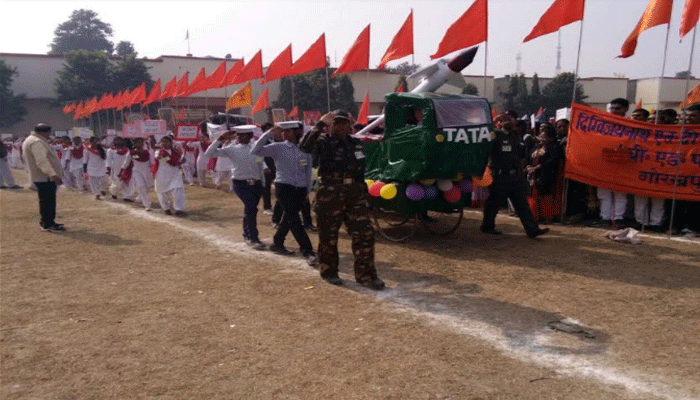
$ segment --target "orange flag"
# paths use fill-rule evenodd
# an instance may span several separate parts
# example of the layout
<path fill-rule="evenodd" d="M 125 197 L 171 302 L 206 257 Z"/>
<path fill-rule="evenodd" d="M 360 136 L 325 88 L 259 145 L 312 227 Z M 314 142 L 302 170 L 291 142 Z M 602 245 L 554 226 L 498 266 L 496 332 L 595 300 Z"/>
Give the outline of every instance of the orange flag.
<path fill-rule="evenodd" d="M 220 65 L 217 68 L 211 75 L 206 78 L 206 82 L 204 86 L 204 90 L 210 89 L 219 88 L 219 85 L 226 74 L 226 62 L 222 61 Z"/>
<path fill-rule="evenodd" d="M 496 108 L 497 107 L 492 107 L 491 114 L 492 118 L 496 118 L 498 116 L 498 112 Z"/>
<path fill-rule="evenodd" d="M 206 84 L 206 72 L 204 67 L 202 67 L 198 74 L 192 82 L 188 87 L 186 93 L 186 97 L 196 93 L 203 91 Z"/>
<path fill-rule="evenodd" d="M 299 114 L 299 110 L 298 106 L 295 106 L 290 112 L 288 115 L 289 118 L 297 118 Z"/>
<path fill-rule="evenodd" d="M 160 98 L 161 92 L 160 94 L 160 89 L 161 85 L 160 78 L 158 78 L 155 83 L 144 102 L 143 101 L 143 106 L 145 106 L 156 101 Z"/>
<path fill-rule="evenodd" d="M 413 10 L 412 10 L 402 26 L 393 39 L 389 47 L 382 58 L 378 66 L 379 69 L 383 69 L 386 64 L 390 61 L 395 60 L 414 53 L 413 40 Z"/>
<path fill-rule="evenodd" d="M 226 106 L 226 110 L 228 110 L 244 106 L 248 106 L 252 105 L 252 86 L 250 81 L 244 87 L 238 90 L 231 95 L 227 101 Z"/>
<path fill-rule="evenodd" d="M 189 72 L 185 72 L 178 81 L 174 96 L 172 97 L 186 97 L 187 94 L 186 94 L 188 86 L 188 76 Z"/>
<path fill-rule="evenodd" d="M 462 16 L 449 27 L 438 48 L 437 52 L 431 56 L 431 59 L 436 59 L 452 52 L 478 44 L 487 40 L 488 32 L 488 11 L 487 0 L 476 0 Z"/>
<path fill-rule="evenodd" d="M 266 87 L 262 93 L 257 100 L 251 112 L 251 116 L 258 112 L 259 111 L 263 110 L 269 107 L 269 89 Z"/>
<path fill-rule="evenodd" d="M 695 104 L 696 103 L 700 103 L 700 85 L 697 85 L 688 92 L 686 98 L 683 102 L 680 103 L 679 108 L 683 108 L 689 105 Z"/>
<path fill-rule="evenodd" d="M 67 114 L 75 110 L 76 106 L 74 102 L 64 106 L 62 110 L 64 114 Z"/>
<path fill-rule="evenodd" d="M 650 1 L 644 13 L 635 28 L 622 45 L 621 53 L 617 58 L 626 58 L 632 56 L 634 53 L 636 48 L 639 35 L 646 30 L 655 26 L 669 23 L 671 15 L 673 0 L 650 0 Z"/>
<path fill-rule="evenodd" d="M 240 72 L 243 68 L 245 63 L 243 59 L 239 59 L 229 70 L 224 76 L 221 81 L 216 88 L 221 88 L 226 86 L 233 85 L 236 77 Z"/>
<path fill-rule="evenodd" d="M 132 93 L 132 96 L 128 105 L 129 106 L 140 103 L 146 100 L 146 95 L 145 82 L 141 82 L 143 83 L 137 87 Z"/>
<path fill-rule="evenodd" d="M 269 65 L 264 77 L 261 82 L 262 85 L 268 82 L 273 81 L 282 77 L 287 76 L 292 65 L 292 49 L 291 44 L 281 52 Z"/>
<path fill-rule="evenodd" d="M 369 100 L 370 102 L 369 96 L 369 92 L 367 91 L 362 104 L 359 111 L 357 121 L 355 121 L 359 124 L 366 125 L 368 124 Z"/>
<path fill-rule="evenodd" d="M 77 120 L 83 117 L 83 103 L 82 101 L 76 106 L 75 111 L 75 113 L 73 119 L 73 120 Z"/>
<path fill-rule="evenodd" d="M 697 25 L 700 14 L 700 0 L 686 0 L 686 2 L 682 13 L 680 27 L 680 37 L 681 39 L 691 30 Z"/>
<path fill-rule="evenodd" d="M 636 103 L 635 109 L 642 109 L 643 107 L 643 99 L 639 98 L 641 99 Z"/>
<path fill-rule="evenodd" d="M 324 32 L 308 49 L 292 66 L 288 74 L 290 76 L 304 73 L 313 70 L 326 67 L 327 63 L 326 57 L 325 34 Z"/>
<path fill-rule="evenodd" d="M 333 72 L 332 77 L 340 74 L 369 68 L 369 57 L 370 35 L 370 25 L 368 25 L 360 34 L 354 43 L 344 57 L 339 67 Z"/>
<path fill-rule="evenodd" d="M 555 0 L 554 2 L 541 17 L 538 22 L 527 37 L 522 42 L 527 42 L 537 37 L 542 36 L 557 31 L 562 27 L 572 23 L 583 19 L 585 3 L 585 0 Z"/>
<path fill-rule="evenodd" d="M 236 84 L 242 83 L 251 80 L 261 78 L 263 77 L 262 65 L 262 61 L 261 50 L 259 50 L 247 64 L 243 68 L 240 72 L 235 78 L 233 83 Z"/>
<path fill-rule="evenodd" d="M 162 101 L 164 99 L 171 98 L 175 95 L 176 91 L 177 81 L 177 77 L 174 76 L 166 85 L 159 99 L 160 100 Z"/>

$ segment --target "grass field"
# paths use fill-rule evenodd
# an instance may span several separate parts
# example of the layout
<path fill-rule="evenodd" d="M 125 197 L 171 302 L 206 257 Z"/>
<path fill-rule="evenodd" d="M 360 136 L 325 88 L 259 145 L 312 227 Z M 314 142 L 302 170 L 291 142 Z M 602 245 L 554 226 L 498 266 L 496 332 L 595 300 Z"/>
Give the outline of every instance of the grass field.
<path fill-rule="evenodd" d="M 241 239 L 242 205 L 234 195 L 212 189 L 187 186 L 187 218 L 177 218 L 116 201 L 94 201 L 90 196 L 59 190 L 58 220 L 69 229 L 63 234 L 40 232 L 36 192 L 0 190 L 1 399 L 612 399 L 700 398 L 700 244 L 646 235 L 639 246 L 614 243 L 603 238 L 600 230 L 553 225 L 551 234 L 538 241 L 527 239 L 517 219 L 498 217 L 501 238 L 478 233 L 481 213 L 469 212 L 455 234 L 442 239 L 419 229 L 415 237 L 403 245 L 379 240 L 376 247 L 378 272 L 389 288 L 377 293 L 353 284 L 349 237 L 342 231 L 340 243 L 342 288 L 328 285 L 300 258 L 250 250 Z M 262 240 L 269 244 L 274 232 L 266 215 L 258 214 Z M 568 333 L 548 328 L 558 320 L 582 329 Z M 26 183 L 24 172 L 14 171 L 19 183 Z M 287 248 L 298 250 L 290 234 Z"/>

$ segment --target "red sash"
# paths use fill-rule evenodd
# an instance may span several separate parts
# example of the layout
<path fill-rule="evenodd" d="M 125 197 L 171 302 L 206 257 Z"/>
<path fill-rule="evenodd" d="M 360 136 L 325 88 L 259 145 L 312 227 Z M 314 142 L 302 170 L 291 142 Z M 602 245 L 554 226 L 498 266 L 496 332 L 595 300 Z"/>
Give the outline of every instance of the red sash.
<path fill-rule="evenodd" d="M 131 178 L 133 173 L 133 168 L 134 164 L 133 159 L 132 159 L 129 164 L 126 168 L 124 168 L 120 171 L 118 176 L 120 180 L 122 180 L 124 183 L 129 184 Z"/>
<path fill-rule="evenodd" d="M 126 147 L 122 147 L 120 148 L 115 148 L 117 154 L 121 156 L 122 156 L 128 153 L 129 151 L 130 150 Z"/>
<path fill-rule="evenodd" d="M 136 161 L 142 162 L 146 162 L 150 160 L 150 153 L 148 150 L 144 149 L 139 149 L 141 150 L 132 150 L 131 153 L 132 159 Z"/>
<path fill-rule="evenodd" d="M 84 153 L 83 148 L 83 146 L 78 146 L 80 147 L 72 147 L 71 154 L 72 158 L 76 159 L 80 159 L 83 158 Z"/>
<path fill-rule="evenodd" d="M 95 148 L 89 145 L 88 145 L 84 147 L 92 153 L 96 155 L 100 156 L 100 151 Z"/>

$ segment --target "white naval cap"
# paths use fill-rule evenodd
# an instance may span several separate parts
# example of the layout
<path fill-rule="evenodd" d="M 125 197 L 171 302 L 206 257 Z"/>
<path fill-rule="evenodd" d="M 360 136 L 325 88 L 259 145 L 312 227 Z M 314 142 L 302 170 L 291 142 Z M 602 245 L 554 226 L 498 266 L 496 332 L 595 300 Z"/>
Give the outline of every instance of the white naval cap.
<path fill-rule="evenodd" d="M 297 129 L 302 127 L 303 123 L 300 121 L 280 121 L 282 122 L 278 122 L 274 125 L 282 129 Z"/>
<path fill-rule="evenodd" d="M 241 125 L 233 127 L 233 130 L 237 133 L 248 133 L 252 134 L 257 127 L 256 125 L 249 124 L 247 125 Z"/>

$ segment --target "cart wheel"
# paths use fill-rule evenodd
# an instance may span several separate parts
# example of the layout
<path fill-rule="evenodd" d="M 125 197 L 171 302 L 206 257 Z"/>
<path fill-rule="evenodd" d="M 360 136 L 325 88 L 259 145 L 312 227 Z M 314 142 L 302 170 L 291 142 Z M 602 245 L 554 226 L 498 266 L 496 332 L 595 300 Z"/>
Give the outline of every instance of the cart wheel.
<path fill-rule="evenodd" d="M 417 217 L 428 231 L 436 235 L 445 236 L 454 232 L 459 226 L 463 218 L 464 209 L 461 207 L 454 213 L 445 213 L 432 211 L 428 211 L 423 214 L 419 214 Z"/>
<path fill-rule="evenodd" d="M 393 242 L 401 242 L 405 241 L 415 234 L 417 226 L 417 222 L 413 216 L 407 216 L 375 208 L 372 211 L 372 217 L 376 231 L 384 238 Z"/>

